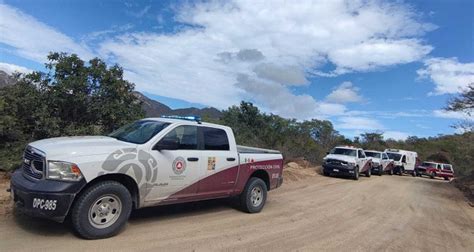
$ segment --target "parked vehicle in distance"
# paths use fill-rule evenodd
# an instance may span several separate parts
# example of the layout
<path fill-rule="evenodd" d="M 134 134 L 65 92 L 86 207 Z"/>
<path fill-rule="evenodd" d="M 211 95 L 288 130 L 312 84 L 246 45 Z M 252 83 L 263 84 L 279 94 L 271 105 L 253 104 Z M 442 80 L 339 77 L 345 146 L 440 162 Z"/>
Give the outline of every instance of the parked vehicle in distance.
<path fill-rule="evenodd" d="M 25 150 L 22 167 L 13 173 L 11 181 L 11 192 L 15 203 L 29 215 L 51 219 L 61 222 L 70 215 L 73 228 L 83 238 L 92 239 L 109 237 L 118 233 L 125 225 L 132 209 L 154 206 L 235 196 L 239 196 L 242 209 L 249 213 L 256 213 L 261 211 L 265 204 L 268 191 L 279 187 L 282 183 L 283 156 L 278 151 L 241 146 L 236 144 L 231 127 L 201 122 L 198 117 L 145 118 L 124 126 L 107 136 L 61 137 L 41 140 L 30 143 Z"/>
<path fill-rule="evenodd" d="M 372 174 L 377 174 L 381 177 L 385 172 L 391 175 L 393 175 L 394 161 L 388 157 L 387 153 L 379 151 L 371 150 L 363 150 L 366 155 L 366 156 L 371 158 L 372 162 Z"/>
<path fill-rule="evenodd" d="M 453 168 L 451 164 L 446 164 L 428 161 L 425 161 L 420 165 L 416 167 L 416 171 L 417 175 L 422 176 L 422 175 L 429 176 L 432 180 L 436 177 L 444 178 L 445 180 L 449 180 L 453 178 L 454 176 L 454 172 Z"/>
<path fill-rule="evenodd" d="M 416 176 L 415 169 L 417 162 L 417 156 L 418 156 L 416 152 L 409 151 L 396 149 L 387 149 L 383 152 L 387 153 L 387 154 L 389 158 L 394 160 L 394 172 L 401 176 L 405 173 L 410 174 L 413 176 Z"/>
<path fill-rule="evenodd" d="M 372 168 L 371 159 L 366 156 L 363 149 L 350 146 L 339 146 L 334 148 L 324 157 L 323 162 L 323 175 L 328 176 L 335 174 L 350 175 L 353 179 L 358 180 L 360 173 L 364 173 L 366 177 L 370 177 Z"/>

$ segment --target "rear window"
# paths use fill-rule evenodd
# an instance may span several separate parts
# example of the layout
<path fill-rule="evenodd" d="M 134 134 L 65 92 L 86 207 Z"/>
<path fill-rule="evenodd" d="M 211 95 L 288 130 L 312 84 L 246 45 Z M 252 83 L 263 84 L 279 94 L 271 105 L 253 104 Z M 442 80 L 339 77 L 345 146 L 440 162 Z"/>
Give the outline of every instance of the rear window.
<path fill-rule="evenodd" d="M 204 147 L 205 150 L 229 150 L 229 143 L 227 135 L 225 131 L 221 129 L 212 128 L 208 127 L 203 127 Z"/>

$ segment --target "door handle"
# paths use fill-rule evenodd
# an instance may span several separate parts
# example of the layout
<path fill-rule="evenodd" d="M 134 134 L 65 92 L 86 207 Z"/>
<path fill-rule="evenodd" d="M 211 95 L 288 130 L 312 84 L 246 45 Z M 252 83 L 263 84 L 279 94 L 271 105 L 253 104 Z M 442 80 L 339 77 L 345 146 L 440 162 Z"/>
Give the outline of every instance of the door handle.
<path fill-rule="evenodd" d="M 191 162 L 195 162 L 199 160 L 199 158 L 195 157 L 188 157 L 187 160 Z"/>
<path fill-rule="evenodd" d="M 232 157 L 228 157 L 227 160 L 228 161 L 235 161 L 236 159 Z"/>

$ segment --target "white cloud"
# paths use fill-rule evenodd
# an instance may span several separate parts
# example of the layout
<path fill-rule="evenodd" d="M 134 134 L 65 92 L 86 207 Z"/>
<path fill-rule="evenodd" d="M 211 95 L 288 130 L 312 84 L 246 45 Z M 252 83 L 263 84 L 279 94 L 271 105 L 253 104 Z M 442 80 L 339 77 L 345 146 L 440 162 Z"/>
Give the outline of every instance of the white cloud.
<path fill-rule="evenodd" d="M 86 59 L 93 56 L 86 47 L 77 43 L 69 37 L 49 26 L 40 22 L 33 17 L 24 13 L 17 9 L 7 5 L 0 3 L 0 42 L 13 47 L 13 52 L 23 57 L 39 62 L 43 63 L 46 59 L 47 54 L 51 51 L 55 51 L 75 53 Z"/>
<path fill-rule="evenodd" d="M 431 46 L 424 45 L 417 39 L 381 40 L 374 40 L 372 39 L 365 42 L 341 48 L 339 48 L 329 52 L 329 59 L 338 66 L 337 67 L 334 73 L 344 73 L 352 71 L 366 71 L 376 69 L 382 67 L 413 62 L 421 59 L 433 49 Z"/>
<path fill-rule="evenodd" d="M 366 117 L 362 117 L 344 116 L 345 117 L 338 118 L 338 122 L 335 124 L 335 128 L 338 129 L 364 130 L 367 131 L 379 130 L 383 130 L 384 126 L 378 121 L 377 120 Z"/>
<path fill-rule="evenodd" d="M 359 102 L 363 100 L 362 96 L 358 95 L 359 89 L 359 88 L 354 86 L 351 82 L 346 81 L 342 83 L 331 92 L 326 98 L 326 100 L 331 101 L 329 102 L 340 103 Z"/>
<path fill-rule="evenodd" d="M 139 90 L 170 97 L 222 108 L 250 98 L 258 105 L 265 107 L 271 112 L 281 112 L 283 116 L 302 118 L 321 116 L 332 112 L 340 114 L 346 109 L 341 105 L 318 101 L 306 94 L 293 94 L 291 86 L 307 85 L 311 75 L 325 75 L 332 76 L 352 71 L 368 71 L 420 60 L 432 49 L 418 38 L 434 27 L 419 20 L 412 8 L 401 3 L 384 3 L 379 1 L 265 1 L 237 0 L 230 2 L 213 1 L 190 4 L 177 8 L 176 20 L 187 25 L 174 34 L 130 33 L 102 42 L 99 51 L 102 56 L 117 62 L 125 68 L 127 77 L 137 84 Z M 325 73 L 321 70 L 328 63 L 332 63 L 336 70 Z M 238 80 L 239 76 L 246 76 L 249 81 L 245 84 Z"/>
<path fill-rule="evenodd" d="M 450 119 L 457 119 L 461 120 L 474 121 L 474 111 L 471 111 L 471 116 L 470 116 L 466 113 L 465 113 L 454 111 L 436 110 L 432 112 L 435 117 Z"/>
<path fill-rule="evenodd" d="M 406 140 L 410 135 L 409 133 L 397 131 L 386 131 L 383 133 L 384 139 L 404 140 Z"/>
<path fill-rule="evenodd" d="M 420 78 L 428 78 L 436 85 L 434 94 L 443 94 L 456 93 L 460 92 L 467 87 L 470 83 L 474 83 L 474 63 L 461 63 L 455 58 L 432 58 L 424 61 L 424 68 L 417 71 Z"/>
<path fill-rule="evenodd" d="M 342 115 L 346 109 L 344 105 L 321 102 L 316 102 L 313 97 L 306 95 L 294 95 L 283 85 L 278 83 L 265 81 L 257 81 L 249 78 L 249 76 L 242 74 L 238 76 L 236 86 L 247 92 L 250 97 L 254 100 L 264 104 L 264 111 L 266 110 L 277 114 L 284 117 L 295 117 L 299 119 L 309 119 L 315 117 L 324 118 L 328 116 Z M 271 96 L 271 100 L 267 98 Z"/>
<path fill-rule="evenodd" d="M 0 70 L 5 72 L 10 75 L 15 72 L 22 73 L 29 73 L 34 71 L 25 67 L 13 64 L 6 63 L 4 62 L 0 62 Z"/>

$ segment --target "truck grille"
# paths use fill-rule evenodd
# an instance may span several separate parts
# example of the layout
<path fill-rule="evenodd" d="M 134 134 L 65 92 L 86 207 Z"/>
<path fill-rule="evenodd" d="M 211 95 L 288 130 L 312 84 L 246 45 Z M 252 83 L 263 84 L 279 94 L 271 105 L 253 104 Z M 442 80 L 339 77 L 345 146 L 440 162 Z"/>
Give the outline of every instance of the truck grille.
<path fill-rule="evenodd" d="M 23 167 L 23 173 L 29 176 L 37 179 L 41 179 L 43 177 L 43 173 L 45 164 L 44 161 L 44 157 L 40 154 L 34 151 L 33 147 L 28 146 L 24 151 L 23 162 L 22 169 Z"/>
<path fill-rule="evenodd" d="M 334 159 L 328 159 L 326 162 L 333 165 L 341 165 L 345 164 L 343 165 L 347 164 L 347 162 Z"/>

